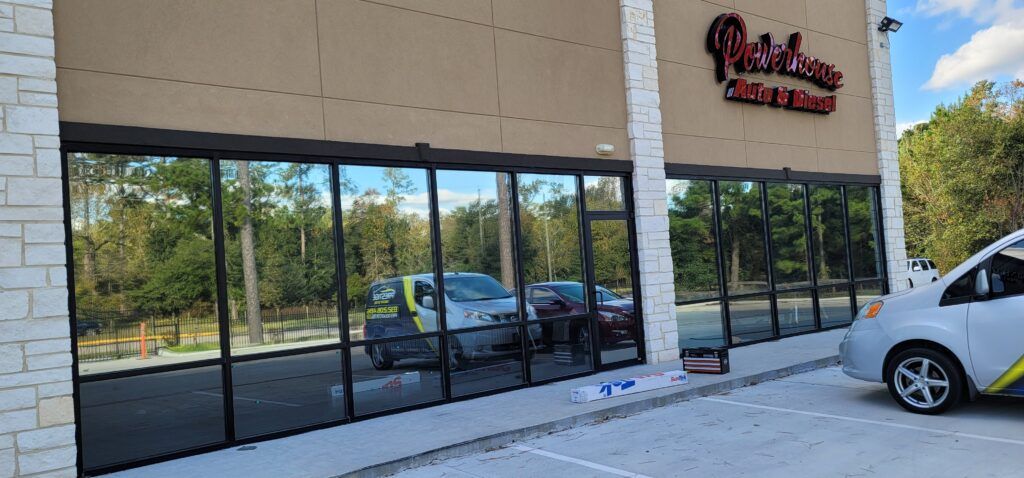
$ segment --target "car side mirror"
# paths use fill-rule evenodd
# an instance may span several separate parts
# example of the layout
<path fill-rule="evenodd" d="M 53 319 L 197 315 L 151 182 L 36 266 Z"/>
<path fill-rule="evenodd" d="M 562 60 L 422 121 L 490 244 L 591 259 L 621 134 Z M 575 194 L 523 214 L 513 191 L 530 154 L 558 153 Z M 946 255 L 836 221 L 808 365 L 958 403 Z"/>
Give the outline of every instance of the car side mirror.
<path fill-rule="evenodd" d="M 987 269 L 979 269 L 976 275 L 975 282 L 975 298 L 981 299 L 982 298 L 987 298 L 990 291 L 990 287 L 988 277 Z"/>
<path fill-rule="evenodd" d="M 918 272 L 922 270 L 921 266 L 916 264 L 912 266 L 912 271 L 914 272 Z"/>
<path fill-rule="evenodd" d="M 435 303 L 433 295 L 424 295 L 421 300 L 421 306 L 427 309 L 433 310 L 435 307 Z"/>
<path fill-rule="evenodd" d="M 567 305 L 565 301 L 560 298 L 553 298 L 555 299 L 551 299 L 548 303 L 549 305 L 553 305 L 561 307 L 565 307 Z"/>

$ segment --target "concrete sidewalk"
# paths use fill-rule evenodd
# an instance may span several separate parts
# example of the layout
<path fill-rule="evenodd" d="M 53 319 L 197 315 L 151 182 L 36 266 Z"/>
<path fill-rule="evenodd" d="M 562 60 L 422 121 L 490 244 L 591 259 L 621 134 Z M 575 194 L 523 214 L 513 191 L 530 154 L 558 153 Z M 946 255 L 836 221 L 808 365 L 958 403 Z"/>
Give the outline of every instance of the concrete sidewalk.
<path fill-rule="evenodd" d="M 630 367 L 586 377 L 388 416 L 255 444 L 255 449 L 242 450 L 238 447 L 157 464 L 109 475 L 119 477 L 174 478 L 197 472 L 205 476 L 290 477 L 378 476 L 442 459 L 502 446 L 515 441 L 577 426 L 612 417 L 628 415 L 672 403 L 712 394 L 830 365 L 838 361 L 837 348 L 845 329 L 794 337 L 730 350 L 731 373 L 724 375 L 690 374 L 690 384 L 580 404 L 570 403 L 570 388 L 660 371 L 681 369 L 681 362 Z"/>

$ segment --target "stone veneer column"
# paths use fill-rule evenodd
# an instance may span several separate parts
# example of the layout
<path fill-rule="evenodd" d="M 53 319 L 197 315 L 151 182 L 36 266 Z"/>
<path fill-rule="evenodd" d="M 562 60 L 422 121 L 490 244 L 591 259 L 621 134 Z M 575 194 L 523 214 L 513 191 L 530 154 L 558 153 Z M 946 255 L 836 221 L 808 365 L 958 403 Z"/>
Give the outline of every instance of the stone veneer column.
<path fill-rule="evenodd" d="M 903 213 L 903 205 L 900 178 L 896 127 L 888 34 L 878 31 L 878 25 L 887 13 L 886 0 L 866 0 L 869 65 L 874 113 L 874 121 L 878 164 L 881 177 L 881 203 L 883 219 L 883 230 L 890 291 L 898 291 L 907 288 L 906 253 Z"/>
<path fill-rule="evenodd" d="M 678 335 L 674 297 L 673 267 L 670 247 L 659 89 L 652 0 L 620 0 L 621 21 L 626 89 L 628 133 L 631 159 L 633 163 L 633 189 L 646 357 L 648 364 L 678 360 Z"/>
<path fill-rule="evenodd" d="M 72 389 L 72 363 L 65 262 L 64 225 L 54 53 L 52 9 L 51 0 L 0 0 L 0 185 L 0 477 L 21 476 L 76 476 L 76 452 Z"/>

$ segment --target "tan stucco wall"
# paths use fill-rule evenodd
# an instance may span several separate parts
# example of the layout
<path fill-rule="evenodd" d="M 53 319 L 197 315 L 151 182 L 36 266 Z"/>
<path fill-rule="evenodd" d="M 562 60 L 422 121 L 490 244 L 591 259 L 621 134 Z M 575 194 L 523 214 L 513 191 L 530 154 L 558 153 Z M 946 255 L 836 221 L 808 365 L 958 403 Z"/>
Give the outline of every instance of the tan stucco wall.
<path fill-rule="evenodd" d="M 666 162 L 775 169 L 790 167 L 794 170 L 837 173 L 878 174 L 866 39 L 865 2 L 849 0 L 655 0 L 655 21 Z M 724 100 L 725 84 L 716 82 L 713 57 L 705 50 L 706 34 L 719 13 L 739 12 L 745 20 L 749 41 L 756 41 L 763 33 L 772 32 L 777 42 L 786 42 L 792 32 L 800 31 L 803 35 L 803 52 L 835 64 L 844 74 L 844 87 L 833 93 L 807 82 L 776 74 L 742 76 L 774 86 L 806 89 L 817 95 L 837 94 L 837 112 L 825 115 Z M 730 78 L 741 77 L 730 69 Z"/>
<path fill-rule="evenodd" d="M 434 147 L 584 157 L 594 157 L 597 143 L 615 144 L 615 159 L 629 158 L 618 0 L 461 0 L 163 0 L 156 2 L 129 0 L 56 0 L 54 5 L 58 91 L 61 121 L 403 145 L 429 141 Z"/>

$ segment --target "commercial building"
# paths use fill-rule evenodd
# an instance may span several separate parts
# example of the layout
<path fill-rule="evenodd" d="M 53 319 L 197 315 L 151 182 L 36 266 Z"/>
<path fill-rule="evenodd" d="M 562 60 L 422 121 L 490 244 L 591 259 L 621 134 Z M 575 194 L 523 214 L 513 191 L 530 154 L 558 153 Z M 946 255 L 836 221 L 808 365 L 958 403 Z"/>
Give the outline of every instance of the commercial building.
<path fill-rule="evenodd" d="M 678 360 L 680 348 L 739 345 L 847 325 L 863 301 L 905 283 L 901 205 L 887 36 L 877 27 L 886 10 L 885 0 L 304 0 L 243 1 L 1 0 L 0 10 L 0 475 L 92 474 L 619 367 Z"/>

